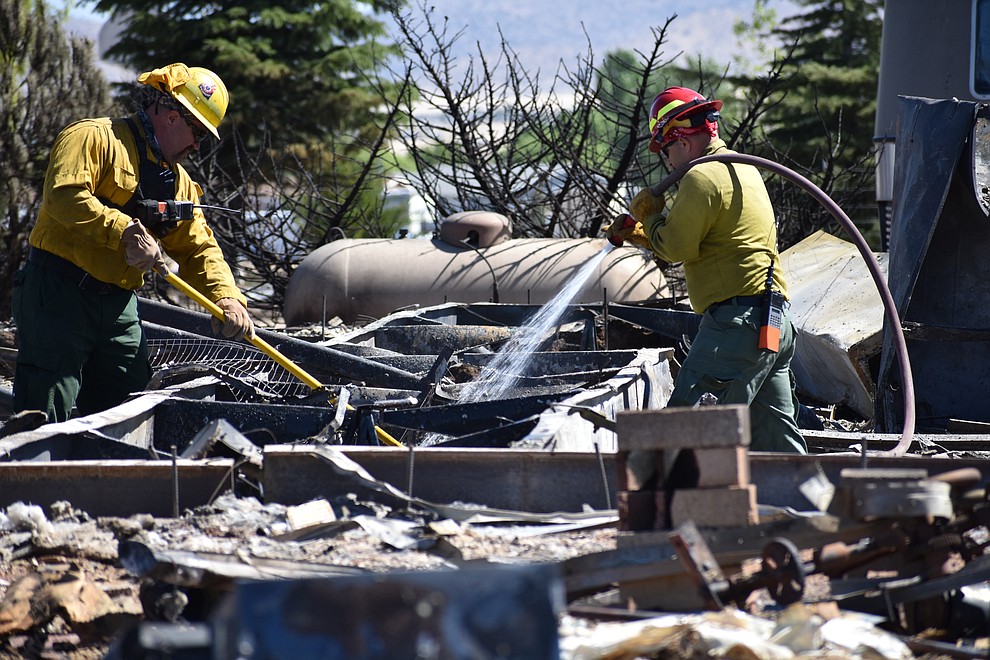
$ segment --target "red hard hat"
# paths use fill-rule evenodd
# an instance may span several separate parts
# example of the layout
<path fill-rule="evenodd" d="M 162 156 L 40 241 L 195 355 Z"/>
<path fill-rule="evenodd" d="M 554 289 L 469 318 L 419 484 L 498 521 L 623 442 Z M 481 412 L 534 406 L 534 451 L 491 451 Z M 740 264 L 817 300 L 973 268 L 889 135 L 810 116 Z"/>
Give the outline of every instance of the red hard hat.
<path fill-rule="evenodd" d="M 689 127 L 694 125 L 689 118 L 700 116 L 707 121 L 718 121 L 718 112 L 722 107 L 722 101 L 718 100 L 708 101 L 696 91 L 683 87 L 669 87 L 655 97 L 650 109 L 649 122 L 651 137 L 649 148 L 652 153 L 659 153 L 664 143 L 664 137 L 673 126 Z"/>

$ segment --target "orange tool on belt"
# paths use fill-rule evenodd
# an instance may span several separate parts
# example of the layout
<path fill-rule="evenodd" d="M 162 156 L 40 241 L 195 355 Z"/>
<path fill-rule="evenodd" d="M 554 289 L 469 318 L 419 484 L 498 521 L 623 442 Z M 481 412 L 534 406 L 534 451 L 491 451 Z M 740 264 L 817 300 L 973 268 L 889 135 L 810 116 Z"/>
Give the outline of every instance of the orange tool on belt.
<path fill-rule="evenodd" d="M 773 290 L 773 260 L 768 268 L 768 275 L 765 288 L 759 333 L 759 348 L 775 352 L 779 352 L 780 335 L 783 318 L 784 298 L 782 294 Z"/>

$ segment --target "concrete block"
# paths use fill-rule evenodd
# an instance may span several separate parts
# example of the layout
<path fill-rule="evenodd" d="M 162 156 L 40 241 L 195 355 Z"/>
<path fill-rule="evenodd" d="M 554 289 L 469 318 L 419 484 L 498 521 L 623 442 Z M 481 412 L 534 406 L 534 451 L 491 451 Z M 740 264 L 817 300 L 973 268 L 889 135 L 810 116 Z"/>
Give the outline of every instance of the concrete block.
<path fill-rule="evenodd" d="M 676 528 L 688 520 L 693 520 L 698 527 L 739 527 L 758 524 L 759 520 L 755 484 L 742 487 L 683 489 L 678 490 L 674 493 L 671 504 L 672 525 Z"/>
<path fill-rule="evenodd" d="M 740 405 L 693 407 L 691 408 L 666 408 L 657 410 L 623 411 L 616 414 L 617 449 L 621 451 L 666 449 L 750 446 L 750 420 L 748 407 Z"/>
<path fill-rule="evenodd" d="M 748 450 L 742 446 L 727 447 L 696 449 L 694 451 L 700 475 L 697 487 L 702 488 L 740 486 L 746 486 L 750 484 L 750 467 Z"/>

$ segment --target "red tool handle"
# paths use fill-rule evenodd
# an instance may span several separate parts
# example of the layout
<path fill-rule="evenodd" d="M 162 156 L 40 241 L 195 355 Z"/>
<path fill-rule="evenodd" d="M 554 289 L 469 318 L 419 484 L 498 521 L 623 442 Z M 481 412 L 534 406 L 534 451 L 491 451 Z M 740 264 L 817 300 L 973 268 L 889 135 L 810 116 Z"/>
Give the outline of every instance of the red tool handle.
<path fill-rule="evenodd" d="M 615 222 L 623 221 L 619 228 L 620 230 L 634 227 L 636 223 L 635 219 L 630 214 L 624 214 L 616 218 Z M 611 235 L 608 240 L 614 247 L 621 247 L 623 244 L 623 237 L 616 235 Z"/>

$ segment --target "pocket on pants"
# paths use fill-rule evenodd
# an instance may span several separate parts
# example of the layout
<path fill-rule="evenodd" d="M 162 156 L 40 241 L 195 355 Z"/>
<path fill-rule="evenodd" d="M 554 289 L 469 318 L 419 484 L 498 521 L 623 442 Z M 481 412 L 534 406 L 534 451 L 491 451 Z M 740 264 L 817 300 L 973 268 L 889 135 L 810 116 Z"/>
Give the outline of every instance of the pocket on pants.
<path fill-rule="evenodd" d="M 685 378 L 677 383 L 668 403 L 672 407 L 691 407 L 697 405 L 705 394 L 710 394 L 716 398 L 718 404 L 723 404 L 733 380 L 723 380 L 709 374 L 693 372 L 693 378 Z"/>
<path fill-rule="evenodd" d="M 57 372 L 60 362 L 60 354 L 37 347 L 23 347 L 18 350 L 17 360 L 19 364 L 29 365 L 38 369 L 49 372 Z"/>
<path fill-rule="evenodd" d="M 12 301 L 11 309 L 13 318 L 16 324 L 17 319 L 20 315 L 20 310 L 22 298 L 23 285 L 25 277 L 23 269 L 16 271 L 13 278 Z"/>

